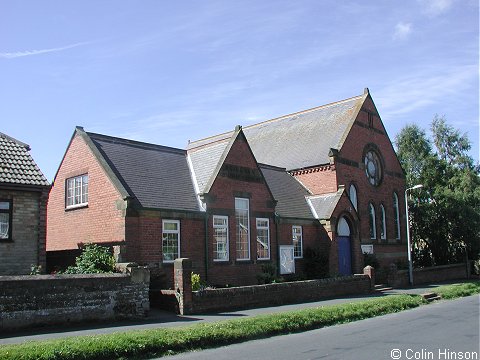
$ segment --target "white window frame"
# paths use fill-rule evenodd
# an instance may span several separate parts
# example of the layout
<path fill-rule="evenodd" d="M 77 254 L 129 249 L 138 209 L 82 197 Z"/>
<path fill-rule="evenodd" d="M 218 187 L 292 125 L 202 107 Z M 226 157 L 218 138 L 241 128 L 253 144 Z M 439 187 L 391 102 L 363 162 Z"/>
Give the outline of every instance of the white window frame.
<path fill-rule="evenodd" d="M 256 223 L 257 235 L 256 239 L 257 245 L 257 259 L 260 260 L 269 260 L 270 258 L 270 236 L 269 219 L 267 218 L 256 218 Z M 267 256 L 265 257 L 259 257 L 259 247 L 264 246 L 264 248 L 266 244 Z M 266 243 L 262 241 L 259 237 L 259 232 L 263 232 L 261 231 L 266 231 Z M 258 223 L 265 222 L 266 222 L 266 226 Z"/>
<path fill-rule="evenodd" d="M 382 240 L 386 240 L 387 238 L 387 232 L 386 217 L 385 210 L 383 204 L 380 205 L 381 225 L 381 232 L 380 236 Z"/>
<path fill-rule="evenodd" d="M 250 224 L 249 203 L 249 199 L 245 198 L 239 198 L 235 197 L 235 209 L 236 231 L 236 260 L 241 261 L 245 261 L 250 260 Z M 247 242 L 247 257 L 239 257 L 239 252 L 244 251 L 240 246 L 243 244 L 239 241 L 241 237 L 241 231 L 246 231 L 247 235 L 246 234 Z M 247 225 L 246 227 L 240 223 L 239 218 L 239 211 L 246 211 Z M 246 203 L 246 209 L 242 208 L 237 208 L 237 201 Z"/>
<path fill-rule="evenodd" d="M 297 225 L 293 225 L 292 228 L 292 241 L 294 248 L 294 259 L 298 259 L 303 258 L 303 230 L 302 226 Z M 299 234 L 299 242 L 298 240 L 296 244 L 295 242 L 295 237 L 298 236 Z M 294 230 L 299 230 L 299 233 L 295 233 L 297 232 Z M 300 250 L 298 251 L 297 249 L 299 246 Z"/>
<path fill-rule="evenodd" d="M 228 216 L 213 215 L 212 223 L 213 225 L 213 233 L 214 245 L 213 249 L 214 255 L 213 262 L 222 262 L 229 261 L 229 235 Z M 217 256 L 221 253 L 218 250 L 219 241 L 217 240 L 217 236 L 216 232 L 219 228 L 225 232 L 226 240 L 225 244 L 226 252 L 226 258 L 220 258 Z M 216 219 L 222 220 L 223 224 L 216 224 Z"/>
<path fill-rule="evenodd" d="M 177 220 L 166 219 L 162 220 L 162 259 L 164 263 L 173 263 L 175 259 L 176 259 L 180 257 L 180 221 L 178 220 Z M 164 237 L 165 234 L 177 234 L 177 253 L 173 260 L 168 259 L 167 261 L 165 258 L 164 243 L 166 240 Z M 177 225 L 177 229 L 175 230 L 166 230 L 164 225 L 168 223 Z"/>
<path fill-rule="evenodd" d="M 400 240 L 401 238 L 400 225 L 400 218 L 399 205 L 398 196 L 394 191 L 393 196 L 394 218 L 396 232 L 395 236 L 397 240 Z"/>
<path fill-rule="evenodd" d="M 13 206 L 13 200 L 0 200 L 0 241 L 12 240 L 12 228 Z"/>
<path fill-rule="evenodd" d="M 369 203 L 368 208 L 369 206 L 368 212 L 369 210 L 369 222 L 370 228 L 369 226 L 370 235 L 370 239 L 377 239 L 376 222 L 376 218 L 375 209 L 372 203 Z M 373 229 L 373 234 L 372 232 Z"/>
<path fill-rule="evenodd" d="M 356 211 L 358 211 L 358 199 L 356 186 L 353 184 L 351 184 L 349 188 L 349 197 Z"/>
<path fill-rule="evenodd" d="M 88 193 L 89 179 L 88 174 L 83 174 L 78 176 L 77 176 L 66 179 L 65 186 L 65 204 L 67 209 L 81 207 L 88 205 Z"/>

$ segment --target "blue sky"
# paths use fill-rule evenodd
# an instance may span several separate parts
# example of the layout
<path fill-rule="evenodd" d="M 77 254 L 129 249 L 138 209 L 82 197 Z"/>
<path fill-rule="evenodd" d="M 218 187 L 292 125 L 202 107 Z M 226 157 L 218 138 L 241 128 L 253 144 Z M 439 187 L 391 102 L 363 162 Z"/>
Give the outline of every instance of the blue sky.
<path fill-rule="evenodd" d="M 48 179 L 52 181 L 76 124 L 89 131 L 181 148 L 185 148 L 188 141 L 230 130 L 237 124 L 245 125 L 362 94 L 365 86 L 369 88 L 391 139 L 408 123 L 415 123 L 427 130 L 435 114 L 444 115 L 450 124 L 468 134 L 473 146 L 471 153 L 475 160 L 479 160 L 479 0 L 390 0 L 376 1 L 298 0 L 142 1 L 124 0 L 44 1 L 0 0 L 0 131 L 31 145 L 34 158 Z"/>

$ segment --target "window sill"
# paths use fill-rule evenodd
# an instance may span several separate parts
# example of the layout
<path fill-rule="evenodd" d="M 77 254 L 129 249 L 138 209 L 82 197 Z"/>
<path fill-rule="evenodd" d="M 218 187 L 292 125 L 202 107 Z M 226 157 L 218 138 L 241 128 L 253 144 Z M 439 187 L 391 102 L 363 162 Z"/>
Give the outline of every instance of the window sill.
<path fill-rule="evenodd" d="M 83 204 L 73 205 L 72 205 L 65 208 L 65 211 L 70 211 L 84 208 L 88 208 L 88 203 Z"/>
<path fill-rule="evenodd" d="M 5 238 L 7 239 L 0 239 L 0 243 L 12 243 L 14 242 L 13 239 L 9 238 Z"/>
<path fill-rule="evenodd" d="M 260 262 L 266 262 L 272 260 L 269 258 L 258 258 L 257 261 Z"/>

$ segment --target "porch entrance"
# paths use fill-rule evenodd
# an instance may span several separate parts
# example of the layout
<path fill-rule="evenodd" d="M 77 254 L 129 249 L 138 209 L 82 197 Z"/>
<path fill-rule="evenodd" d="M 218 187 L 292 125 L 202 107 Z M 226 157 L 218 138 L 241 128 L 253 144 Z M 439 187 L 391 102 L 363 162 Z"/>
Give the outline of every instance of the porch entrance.
<path fill-rule="evenodd" d="M 338 259 L 338 267 L 340 275 L 352 275 L 351 258 L 351 233 L 350 226 L 347 220 L 343 216 L 339 221 L 337 227 L 337 237 Z"/>

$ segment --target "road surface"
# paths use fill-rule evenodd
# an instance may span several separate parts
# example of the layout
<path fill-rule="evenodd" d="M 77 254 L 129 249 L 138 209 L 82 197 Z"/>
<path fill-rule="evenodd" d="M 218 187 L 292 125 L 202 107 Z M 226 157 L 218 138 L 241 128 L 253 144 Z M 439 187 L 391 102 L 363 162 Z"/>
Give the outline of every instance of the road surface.
<path fill-rule="evenodd" d="M 170 360 L 203 359 L 207 360 L 258 359 L 293 359 L 297 360 L 310 359 L 374 360 L 381 359 L 450 360 L 455 359 L 480 359 L 479 340 L 479 296 L 476 295 L 451 301 L 443 301 L 411 310 L 346 324 L 296 334 L 281 336 L 197 352 L 183 354 L 166 358 Z"/>

